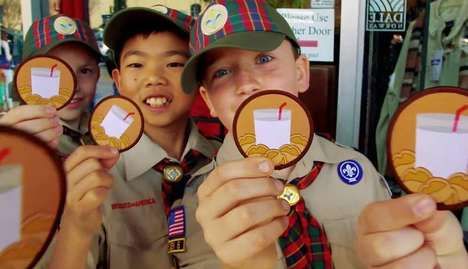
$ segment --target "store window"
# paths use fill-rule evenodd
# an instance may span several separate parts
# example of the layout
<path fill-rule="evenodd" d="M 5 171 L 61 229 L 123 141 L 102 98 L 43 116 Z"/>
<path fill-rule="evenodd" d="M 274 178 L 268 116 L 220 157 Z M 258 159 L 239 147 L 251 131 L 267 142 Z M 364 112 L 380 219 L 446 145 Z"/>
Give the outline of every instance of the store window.
<path fill-rule="evenodd" d="M 365 57 L 361 122 L 361 130 L 360 143 L 361 147 L 366 154 L 378 167 L 379 172 L 390 178 L 393 176 L 389 170 L 387 156 L 387 137 L 389 124 L 400 105 L 410 97 L 415 94 L 436 86 L 453 86 L 468 90 L 468 0 L 421 0 L 381 1 L 367 0 L 368 27 L 371 20 L 377 27 L 380 19 L 383 29 L 368 29 L 366 36 L 367 53 Z M 386 2 L 394 4 L 399 3 L 404 5 L 403 16 L 396 16 L 388 18 L 383 17 L 379 19 L 377 13 L 384 14 L 384 5 L 377 5 Z M 400 23 L 404 23 L 401 31 L 392 30 Z M 388 24 L 387 30 L 384 22 L 393 22 L 397 23 L 393 25 Z"/>

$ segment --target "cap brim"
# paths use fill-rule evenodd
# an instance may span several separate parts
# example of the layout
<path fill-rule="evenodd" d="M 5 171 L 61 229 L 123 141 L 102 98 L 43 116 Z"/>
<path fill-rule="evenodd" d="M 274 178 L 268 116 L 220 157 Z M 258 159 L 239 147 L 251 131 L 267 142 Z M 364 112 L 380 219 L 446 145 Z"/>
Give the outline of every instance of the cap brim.
<path fill-rule="evenodd" d="M 169 23 L 175 26 L 184 32 L 188 31 L 167 17 L 162 13 L 150 8 L 135 7 L 133 8 L 127 8 L 116 13 L 109 21 L 105 29 L 103 39 L 107 47 L 114 50 L 123 42 L 129 32 L 133 32 L 140 27 L 138 25 L 144 25 L 153 24 L 161 22 Z"/>
<path fill-rule="evenodd" d="M 75 39 L 65 39 L 61 41 L 56 43 L 52 46 L 51 47 L 47 47 L 45 51 L 43 52 L 44 54 L 49 52 L 51 50 L 61 45 L 68 43 L 76 43 L 84 45 L 85 47 L 90 49 L 94 54 L 95 52 L 97 59 L 101 58 L 102 55 L 100 51 L 95 48 L 87 43 L 83 41 Z M 37 55 L 39 53 L 37 53 L 33 55 Z"/>
<path fill-rule="evenodd" d="M 200 85 L 200 82 L 197 74 L 200 68 L 200 60 L 209 52 L 221 48 L 235 48 L 253 51 L 270 51 L 275 49 L 280 46 L 282 42 L 285 38 L 284 34 L 273 32 L 241 32 L 239 33 L 235 33 L 216 41 L 202 50 L 190 59 L 186 64 L 182 74 L 181 82 L 184 91 L 189 94 L 197 90 Z"/>

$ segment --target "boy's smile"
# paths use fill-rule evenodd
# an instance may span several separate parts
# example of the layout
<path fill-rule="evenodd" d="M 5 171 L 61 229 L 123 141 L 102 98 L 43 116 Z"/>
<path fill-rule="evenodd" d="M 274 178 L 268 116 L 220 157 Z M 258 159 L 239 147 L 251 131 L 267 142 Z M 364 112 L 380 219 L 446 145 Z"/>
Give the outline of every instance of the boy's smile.
<path fill-rule="evenodd" d="M 219 117 L 224 126 L 230 130 L 232 126 L 234 116 L 237 109 L 244 100 L 254 93 L 265 90 L 280 90 L 288 92 L 296 96 L 301 92 L 307 91 L 309 84 L 309 64 L 306 58 L 302 56 L 295 58 L 291 44 L 285 40 L 279 47 L 271 51 L 267 52 L 252 51 L 234 48 L 221 48 L 208 52 L 199 65 L 201 72 L 202 87 L 200 87 L 200 92 L 211 112 L 212 116 Z"/>
<path fill-rule="evenodd" d="M 183 68 L 188 58 L 188 43 L 171 32 L 156 32 L 148 35 L 138 35 L 126 41 L 124 46 L 120 54 L 120 68 L 113 71 L 113 77 L 121 95 L 128 97 L 137 103 L 142 111 L 145 121 L 149 125 L 155 127 L 162 127 L 170 125 L 175 121 L 186 120 L 189 111 L 195 94 L 188 95 L 183 92 L 180 83 L 180 79 Z"/>

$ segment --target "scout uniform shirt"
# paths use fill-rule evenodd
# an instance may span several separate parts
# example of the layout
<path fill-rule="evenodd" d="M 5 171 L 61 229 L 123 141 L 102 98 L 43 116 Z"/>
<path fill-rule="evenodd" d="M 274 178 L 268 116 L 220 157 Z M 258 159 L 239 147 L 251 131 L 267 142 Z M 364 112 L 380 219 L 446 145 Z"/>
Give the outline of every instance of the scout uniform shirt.
<path fill-rule="evenodd" d="M 355 245 L 357 218 L 366 205 L 375 201 L 390 199 L 390 193 L 387 186 L 368 159 L 363 155 L 351 149 L 339 146 L 314 133 L 313 141 L 309 149 L 302 159 L 294 166 L 288 178 L 288 182 L 295 178 L 304 176 L 310 172 L 316 160 L 324 163 L 320 173 L 313 183 L 306 188 L 300 191 L 301 195 L 305 202 L 307 208 L 325 229 L 331 248 L 333 262 L 336 269 L 344 269 L 365 268 L 358 260 L 355 249 Z M 357 184 L 351 185 L 338 174 L 337 168 L 340 163 L 347 160 L 353 160 L 359 163 L 363 171 L 363 177 Z M 218 165 L 227 161 L 238 160 L 243 158 L 235 146 L 232 135 L 229 134 L 225 139 L 223 144 L 219 150 L 216 161 Z M 282 252 L 277 243 L 280 260 L 276 268 L 287 268 Z"/>
<path fill-rule="evenodd" d="M 190 172 L 192 176 L 186 185 L 183 198 L 175 201 L 172 207 L 185 206 L 185 226 L 186 252 L 176 254 L 172 258 L 168 253 L 168 226 L 163 203 L 161 190 L 162 174 L 152 169 L 155 164 L 168 157 L 163 149 L 144 134 L 139 142 L 131 149 L 121 154 L 119 161 L 111 171 L 114 179 L 111 191 L 103 206 L 103 224 L 99 235 L 95 237 L 87 258 L 87 268 L 110 268 L 115 269 L 126 268 L 188 268 L 192 269 L 205 268 L 219 268 L 218 260 L 211 248 L 205 242 L 202 230 L 195 218 L 195 211 L 198 205 L 196 194 L 198 187 L 208 174 L 214 167 L 214 160 L 195 171 Z M 213 160 L 219 144 L 203 137 L 192 122 L 191 131 L 183 155 L 184 157 L 190 149 L 194 149 Z M 50 258 L 52 246 L 47 252 L 35 268 L 47 268 L 47 262 Z"/>
<path fill-rule="evenodd" d="M 63 133 L 59 139 L 58 152 L 61 157 L 68 157 L 75 149 L 81 145 L 80 139 L 82 135 L 86 133 L 88 130 L 89 113 L 83 113 L 80 119 L 79 125 L 79 129 L 76 129 L 70 126 L 66 121 L 60 120 L 60 124 L 62 124 L 63 128 Z"/>

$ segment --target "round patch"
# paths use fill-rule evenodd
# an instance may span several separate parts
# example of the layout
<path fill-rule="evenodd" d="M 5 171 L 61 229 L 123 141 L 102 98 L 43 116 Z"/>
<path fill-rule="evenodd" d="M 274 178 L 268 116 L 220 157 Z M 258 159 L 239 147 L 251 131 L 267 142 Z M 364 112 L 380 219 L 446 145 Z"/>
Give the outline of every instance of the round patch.
<path fill-rule="evenodd" d="M 76 83 L 76 77 L 70 66 L 65 62 L 57 57 L 47 56 L 35 56 L 25 61 L 19 66 L 15 72 L 14 78 L 16 89 L 21 100 L 25 103 L 31 105 L 51 105 L 58 109 L 65 107 L 72 99 L 75 93 Z"/>
<path fill-rule="evenodd" d="M 151 9 L 155 9 L 154 10 L 159 12 L 163 14 L 167 14 L 168 12 L 168 8 L 162 5 L 155 5 L 151 7 L 153 8 Z"/>
<path fill-rule="evenodd" d="M 360 182 L 363 176 L 363 170 L 361 166 L 357 161 L 351 160 L 347 160 L 340 163 L 339 164 L 337 168 L 337 171 L 340 178 L 343 182 L 349 185 L 354 185 Z"/>
<path fill-rule="evenodd" d="M 89 124 L 89 128 L 92 139 L 96 144 L 110 146 L 115 148 L 122 152 L 127 150 L 134 146 L 139 140 L 142 135 L 144 123 L 142 113 L 136 104 L 129 99 L 121 96 L 112 96 L 104 99 L 97 104 L 91 116 Z"/>
<path fill-rule="evenodd" d="M 402 104 L 395 114 L 389 127 L 387 156 L 390 167 L 402 188 L 408 193 L 424 193 L 433 197 L 441 209 L 454 209 L 468 206 L 468 91 L 464 89 L 451 87 L 437 87 L 419 92 Z"/>
<path fill-rule="evenodd" d="M 64 16 L 60 16 L 62 17 L 58 17 L 54 22 L 54 28 L 57 33 L 64 35 L 70 35 L 75 33 L 77 29 L 77 27 L 76 22 L 72 19 L 68 17 Z"/>
<path fill-rule="evenodd" d="M 202 16 L 201 23 L 201 29 L 203 34 L 208 36 L 213 34 L 217 32 L 223 28 L 226 23 L 228 19 L 228 12 L 225 6 L 220 4 L 216 4 L 209 7 Z"/>
<path fill-rule="evenodd" d="M 65 173 L 61 162 L 53 150 L 38 138 L 22 131 L 4 126 L 0 126 L 0 215 L 0 268 L 33 268 L 45 252 L 57 230 L 65 202 L 66 188 Z"/>
<path fill-rule="evenodd" d="M 259 156 L 271 159 L 275 166 L 275 169 L 281 169 L 293 165 L 303 157 L 309 148 L 313 137 L 313 125 L 310 114 L 304 104 L 301 103 L 299 99 L 291 94 L 282 91 L 274 90 L 262 91 L 249 97 L 241 104 L 234 117 L 233 130 L 234 139 L 237 146 L 242 155 L 246 157 L 250 157 Z"/>

